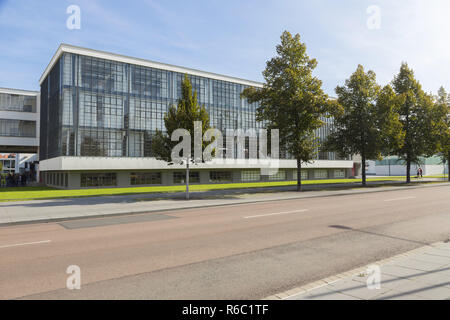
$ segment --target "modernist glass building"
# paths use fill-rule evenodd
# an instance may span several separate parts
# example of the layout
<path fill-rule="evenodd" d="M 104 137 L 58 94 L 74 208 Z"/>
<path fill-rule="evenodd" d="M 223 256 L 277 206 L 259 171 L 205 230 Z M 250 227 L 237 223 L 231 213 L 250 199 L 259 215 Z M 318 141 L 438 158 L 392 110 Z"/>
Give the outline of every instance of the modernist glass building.
<path fill-rule="evenodd" d="M 199 104 L 204 105 L 210 116 L 211 126 L 224 132 L 228 129 L 263 129 L 263 124 L 256 121 L 256 103 L 250 104 L 239 96 L 244 89 L 250 86 L 261 87 L 261 83 L 109 53 L 62 44 L 59 48 L 40 79 L 41 97 L 40 158 L 43 183 L 70 188 L 82 187 L 169 184 L 184 183 L 185 175 L 182 167 L 170 166 L 153 158 L 151 149 L 152 137 L 156 129 L 165 131 L 163 118 L 169 107 L 176 104 L 181 94 L 181 82 L 186 73 L 198 95 Z M 260 177 L 257 168 L 229 166 L 213 167 L 204 163 L 193 169 L 191 179 L 193 183 L 227 182 L 292 179 L 296 162 L 286 159 L 281 165 L 285 168 L 273 177 Z M 336 160 L 333 153 L 323 153 L 318 156 L 317 164 L 311 166 L 311 174 L 305 168 L 305 177 L 314 176 L 314 169 L 319 177 L 348 176 L 353 163 L 345 160 Z M 316 133 L 324 137 L 333 123 L 329 122 Z"/>

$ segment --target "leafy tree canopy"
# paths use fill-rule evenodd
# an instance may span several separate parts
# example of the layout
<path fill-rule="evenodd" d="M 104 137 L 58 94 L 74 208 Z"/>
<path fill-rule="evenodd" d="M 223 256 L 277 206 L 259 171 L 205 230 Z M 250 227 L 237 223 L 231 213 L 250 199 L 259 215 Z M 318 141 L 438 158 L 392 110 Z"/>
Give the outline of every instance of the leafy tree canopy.
<path fill-rule="evenodd" d="M 178 102 L 177 106 L 171 106 L 164 117 L 164 122 L 166 131 L 164 132 L 157 130 L 155 135 L 152 140 L 152 151 L 157 158 L 170 162 L 171 152 L 174 146 L 178 144 L 178 141 L 171 141 L 171 137 L 173 132 L 178 129 L 186 129 L 189 133 L 191 137 L 191 152 L 194 153 L 194 121 L 201 121 L 202 125 L 202 133 L 205 133 L 210 127 L 210 119 L 205 107 L 198 105 L 197 92 L 193 90 L 191 83 L 187 75 L 186 74 L 182 83 L 182 95 Z"/>
<path fill-rule="evenodd" d="M 301 180 L 300 171 L 302 162 L 310 162 L 315 158 L 319 144 L 313 132 L 323 125 L 323 117 L 329 116 L 332 108 L 327 96 L 322 89 L 322 82 L 312 74 L 317 65 L 317 61 L 309 57 L 306 52 L 306 45 L 300 41 L 300 34 L 292 35 L 288 31 L 284 31 L 281 36 L 281 42 L 276 48 L 277 55 L 267 62 L 263 75 L 265 80 L 264 88 L 248 88 L 243 91 L 242 96 L 247 98 L 249 102 L 260 102 L 257 111 L 257 121 L 265 121 L 269 130 L 278 128 L 280 137 L 280 149 L 284 147 L 288 153 L 297 159 L 298 177 L 298 189 L 301 190 Z"/>

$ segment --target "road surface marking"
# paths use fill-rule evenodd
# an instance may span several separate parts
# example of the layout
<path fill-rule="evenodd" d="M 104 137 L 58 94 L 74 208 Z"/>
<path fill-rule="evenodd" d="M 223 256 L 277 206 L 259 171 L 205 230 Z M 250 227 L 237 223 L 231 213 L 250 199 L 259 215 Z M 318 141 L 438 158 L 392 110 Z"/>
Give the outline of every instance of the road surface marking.
<path fill-rule="evenodd" d="M 300 210 L 290 211 L 285 212 L 281 212 L 258 215 L 242 217 L 245 219 L 249 219 L 262 217 L 278 215 L 288 214 L 297 213 L 308 211 L 308 209 L 304 209 Z"/>
<path fill-rule="evenodd" d="M 5 248 L 14 247 L 23 246 L 39 244 L 49 243 L 52 241 L 50 240 L 46 240 L 44 241 L 32 242 L 28 243 L 24 243 L 8 245 L 0 246 L 0 249 Z"/>
<path fill-rule="evenodd" d="M 384 200 L 385 202 L 396 201 L 404 200 L 413 199 L 417 197 L 402 197 L 404 198 L 400 198 L 390 199 Z"/>

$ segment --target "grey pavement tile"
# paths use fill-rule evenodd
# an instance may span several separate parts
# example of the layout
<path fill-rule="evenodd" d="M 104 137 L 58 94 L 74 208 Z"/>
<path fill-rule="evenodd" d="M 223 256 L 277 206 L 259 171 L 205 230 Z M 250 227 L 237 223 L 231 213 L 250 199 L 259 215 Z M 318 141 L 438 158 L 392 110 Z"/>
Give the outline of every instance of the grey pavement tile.
<path fill-rule="evenodd" d="M 387 290 L 390 290 L 400 285 L 404 281 L 409 281 L 407 280 L 409 279 L 396 276 L 393 276 L 382 272 L 381 275 L 381 288 L 383 292 Z M 364 276 L 366 277 L 354 277 L 352 280 L 359 283 L 363 286 L 367 287 L 367 282 L 368 276 Z"/>
<path fill-rule="evenodd" d="M 427 261 L 422 261 L 411 258 L 410 259 L 399 261 L 395 261 L 393 264 L 396 266 L 398 266 L 412 269 L 424 271 L 430 271 L 435 270 L 440 268 L 443 264 L 439 263 L 435 263 Z"/>
<path fill-rule="evenodd" d="M 437 248 L 433 248 L 431 249 L 426 251 L 427 254 L 432 255 L 447 257 L 450 257 L 450 251 L 448 250 L 444 250 Z"/>
<path fill-rule="evenodd" d="M 403 277 L 405 278 L 409 276 L 415 276 L 424 272 L 424 271 L 413 269 L 406 267 L 395 265 L 394 265 L 388 264 L 390 265 L 385 265 L 381 267 L 381 271 L 382 275 L 398 277 Z"/>
<path fill-rule="evenodd" d="M 383 288 L 399 290 L 399 288 L 401 288 L 405 286 L 410 284 L 413 281 L 406 278 L 396 277 L 388 280 L 386 280 L 381 282 L 381 287 Z"/>
<path fill-rule="evenodd" d="M 326 286 L 316 289 L 312 290 L 308 292 L 289 298 L 288 300 L 360 300 L 358 298 L 341 293 L 333 290 L 329 288 L 331 286 Z"/>
<path fill-rule="evenodd" d="M 415 256 L 413 256 L 412 259 L 416 260 L 429 262 L 439 264 L 442 266 L 450 264 L 450 257 L 442 256 L 438 255 L 434 255 L 426 253 L 423 254 Z"/>
<path fill-rule="evenodd" d="M 400 287 L 394 290 L 397 293 L 386 294 L 385 299 L 401 297 L 411 295 L 420 297 L 424 299 L 441 300 L 450 299 L 450 288 L 445 287 L 443 283 L 432 285 L 422 283 L 424 282 L 415 281 L 411 281 L 411 282 Z"/>
<path fill-rule="evenodd" d="M 354 288 L 350 288 L 343 290 L 339 290 L 341 293 L 355 297 L 361 299 L 368 300 L 387 292 L 393 289 L 391 289 L 381 284 L 379 289 L 370 289 L 366 286 L 361 286 Z"/>
<path fill-rule="evenodd" d="M 432 299 L 427 299 L 416 295 L 410 294 L 405 294 L 399 291 L 393 290 L 390 291 L 379 296 L 374 299 L 375 300 L 430 300 Z"/>
<path fill-rule="evenodd" d="M 435 272 L 431 273 L 431 272 L 424 275 L 419 276 L 410 278 L 412 281 L 415 281 L 423 283 L 430 285 L 443 284 L 448 288 L 450 288 L 450 272 Z"/>

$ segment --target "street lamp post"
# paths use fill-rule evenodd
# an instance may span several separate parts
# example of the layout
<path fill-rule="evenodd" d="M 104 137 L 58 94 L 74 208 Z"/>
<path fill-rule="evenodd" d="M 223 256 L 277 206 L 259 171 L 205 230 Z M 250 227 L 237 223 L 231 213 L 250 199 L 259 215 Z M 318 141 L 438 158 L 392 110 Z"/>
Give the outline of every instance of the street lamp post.
<path fill-rule="evenodd" d="M 190 157 L 187 157 L 186 162 L 186 200 L 190 200 L 189 189 L 189 178 L 190 176 L 189 171 L 189 167 Z"/>

